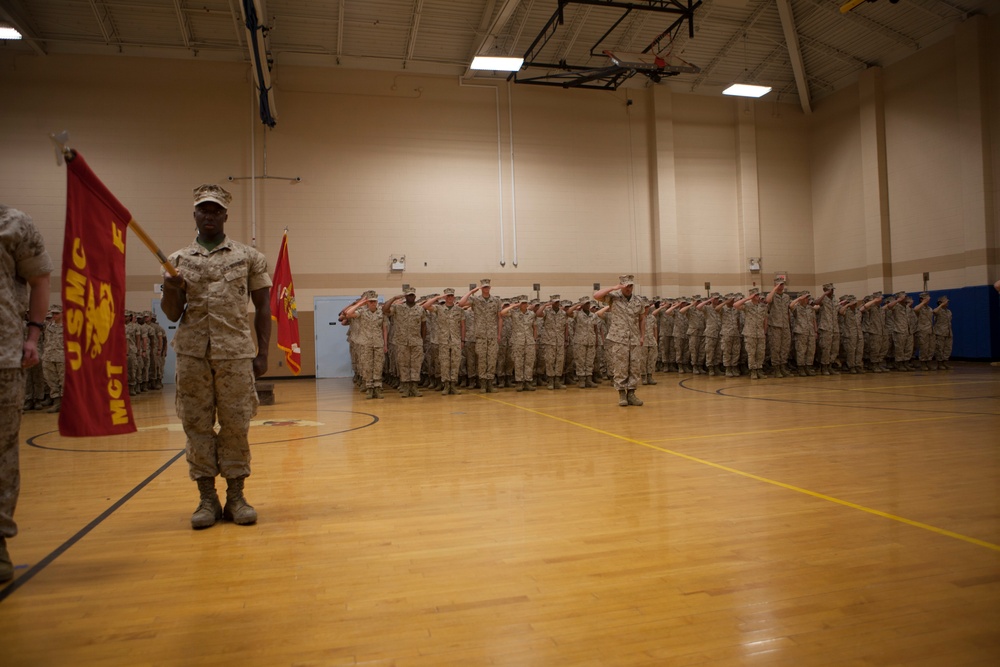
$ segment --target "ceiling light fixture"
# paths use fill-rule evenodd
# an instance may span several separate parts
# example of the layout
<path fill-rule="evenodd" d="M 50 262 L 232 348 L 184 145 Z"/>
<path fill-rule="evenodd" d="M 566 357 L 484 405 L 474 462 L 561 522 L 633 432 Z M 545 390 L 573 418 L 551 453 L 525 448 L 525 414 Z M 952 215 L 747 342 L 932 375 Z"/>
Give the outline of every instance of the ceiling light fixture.
<path fill-rule="evenodd" d="M 471 69 L 476 70 L 505 71 L 512 72 L 517 71 L 521 68 L 524 59 L 519 57 L 481 56 L 476 56 L 471 65 Z"/>
<path fill-rule="evenodd" d="M 759 85 L 734 83 L 721 92 L 722 94 L 732 96 L 759 98 L 771 91 L 772 87 Z"/>
<path fill-rule="evenodd" d="M 725 95 L 754 98 L 759 98 L 771 91 L 773 87 L 747 83 L 734 83 L 721 92 Z M 745 81 L 750 79 L 747 67 L 747 33 L 744 31 L 744 72 L 741 78 Z"/>
<path fill-rule="evenodd" d="M 19 40 L 23 38 L 20 32 L 14 28 L 6 25 L 0 25 L 0 40 Z"/>

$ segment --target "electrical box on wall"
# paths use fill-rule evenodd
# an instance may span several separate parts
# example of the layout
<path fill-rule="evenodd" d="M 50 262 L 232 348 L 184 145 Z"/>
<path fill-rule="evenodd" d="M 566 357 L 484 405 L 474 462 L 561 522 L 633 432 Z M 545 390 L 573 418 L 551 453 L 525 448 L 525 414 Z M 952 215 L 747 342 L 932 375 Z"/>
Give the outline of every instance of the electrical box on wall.
<path fill-rule="evenodd" d="M 749 257 L 748 260 L 748 266 L 751 273 L 759 272 L 761 268 L 761 258 L 757 257 Z"/>
<path fill-rule="evenodd" d="M 401 272 L 405 270 L 405 255 L 393 255 L 390 259 L 390 271 L 396 271 Z"/>

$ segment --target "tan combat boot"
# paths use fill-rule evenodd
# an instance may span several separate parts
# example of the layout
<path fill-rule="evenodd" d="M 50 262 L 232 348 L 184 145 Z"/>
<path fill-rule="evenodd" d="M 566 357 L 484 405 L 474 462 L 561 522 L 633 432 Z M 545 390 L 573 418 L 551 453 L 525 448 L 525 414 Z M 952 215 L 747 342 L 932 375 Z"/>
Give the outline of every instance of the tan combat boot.
<path fill-rule="evenodd" d="M 243 495 L 243 490 L 245 477 L 227 479 L 227 501 L 222 515 L 226 520 L 230 520 L 239 525 L 246 525 L 255 523 L 257 520 L 257 514 L 255 510 L 246 500 Z"/>
<path fill-rule="evenodd" d="M 619 390 L 619 400 L 618 405 L 622 407 L 627 407 L 629 404 L 627 397 L 626 390 Z"/>
<path fill-rule="evenodd" d="M 628 390 L 627 392 L 626 399 L 627 405 L 634 406 L 642 406 L 644 402 L 635 395 L 635 390 Z"/>
<path fill-rule="evenodd" d="M 201 499 L 200 503 L 191 517 L 192 529 L 203 529 L 213 526 L 223 515 L 223 511 L 215 489 L 215 479 L 206 477 L 196 479 Z"/>

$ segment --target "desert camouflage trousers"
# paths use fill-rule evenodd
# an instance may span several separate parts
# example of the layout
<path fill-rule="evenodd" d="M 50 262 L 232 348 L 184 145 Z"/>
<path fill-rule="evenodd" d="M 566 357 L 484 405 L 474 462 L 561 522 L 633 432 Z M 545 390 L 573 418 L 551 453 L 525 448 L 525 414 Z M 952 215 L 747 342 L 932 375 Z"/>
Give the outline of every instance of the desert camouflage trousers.
<path fill-rule="evenodd" d="M 721 338 L 722 360 L 725 367 L 730 368 L 739 366 L 742 344 L 741 338 L 737 335 L 726 335 Z"/>
<path fill-rule="evenodd" d="M 515 382 L 520 382 L 531 381 L 534 376 L 534 370 L 536 358 L 536 345 L 533 343 L 519 343 L 511 343 L 510 352 L 513 364 L 513 370 Z"/>
<path fill-rule="evenodd" d="M 906 333 L 893 333 L 892 336 L 894 347 L 894 357 L 895 361 L 900 362 L 909 361 L 913 355 L 913 335 Z"/>
<path fill-rule="evenodd" d="M 359 373 L 366 388 L 374 388 L 382 386 L 382 373 L 386 355 L 383 346 L 375 347 L 364 345 L 358 345 L 357 350 L 357 354 Z"/>
<path fill-rule="evenodd" d="M 609 364 L 614 383 L 615 390 L 633 390 L 637 388 L 645 357 L 645 348 L 637 344 L 633 345 L 614 342 L 609 340 L 605 346 L 609 356 Z"/>
<path fill-rule="evenodd" d="M 816 337 L 814 333 L 796 333 L 795 338 L 796 361 L 797 367 L 804 368 L 811 367 L 814 362 L 816 354 Z"/>
<path fill-rule="evenodd" d="M 786 364 L 789 358 L 791 341 L 790 330 L 789 328 L 768 327 L 767 334 L 768 343 L 770 347 L 770 355 L 772 366 L 780 366 Z"/>
<path fill-rule="evenodd" d="M 476 338 L 476 352 L 478 368 L 478 377 L 483 380 L 494 380 L 497 365 L 498 351 L 498 339 L 494 336 L 487 336 L 486 338 Z"/>
<path fill-rule="evenodd" d="M 840 335 L 830 330 L 819 330 L 818 345 L 820 353 L 820 363 L 824 365 L 832 364 L 836 359 L 839 353 Z"/>
<path fill-rule="evenodd" d="M 460 343 L 453 344 L 437 345 L 438 350 L 438 368 L 442 381 L 447 382 L 457 383 L 462 361 L 462 348 Z"/>
<path fill-rule="evenodd" d="M 397 344 L 395 349 L 396 367 L 400 382 L 420 382 L 421 369 L 424 359 L 424 349 L 422 340 L 419 344 L 411 345 L 407 345 Z M 429 358 L 433 360 L 433 355 Z"/>
<path fill-rule="evenodd" d="M 49 389 L 49 396 L 54 399 L 62 396 L 64 373 L 64 361 L 42 361 L 42 368 L 45 382 Z"/>
<path fill-rule="evenodd" d="M 25 388 L 25 372 L 19 368 L 12 369 L 0 369 L 0 537 L 14 537 L 17 533 L 17 526 L 13 517 L 20 489 L 19 452 L 19 434 Z"/>
<path fill-rule="evenodd" d="M 596 348 L 594 344 L 588 345 L 579 344 L 574 346 L 573 353 L 577 377 L 580 381 L 594 373 L 596 352 Z"/>
<path fill-rule="evenodd" d="M 551 378 L 556 377 L 560 377 L 564 374 L 565 362 L 565 349 L 564 345 L 556 344 L 540 344 L 542 356 L 544 363 L 544 374 Z"/>
<path fill-rule="evenodd" d="M 251 359 L 212 360 L 178 354 L 176 362 L 176 390 L 175 407 L 187 437 L 186 454 L 191 479 L 212 478 L 218 475 L 228 479 L 249 476 L 251 456 L 248 440 L 248 432 L 251 418 L 256 414 L 258 404 Z M 216 420 L 220 431 L 215 431 Z"/>
<path fill-rule="evenodd" d="M 944 336 L 940 335 L 934 335 L 935 344 L 934 359 L 940 362 L 948 361 L 951 356 L 953 341 L 953 336 L 951 335 Z"/>
<path fill-rule="evenodd" d="M 762 337 L 744 337 L 744 343 L 747 353 L 748 367 L 752 370 L 758 370 L 763 368 L 763 363 L 765 358 L 766 342 L 766 338 Z"/>

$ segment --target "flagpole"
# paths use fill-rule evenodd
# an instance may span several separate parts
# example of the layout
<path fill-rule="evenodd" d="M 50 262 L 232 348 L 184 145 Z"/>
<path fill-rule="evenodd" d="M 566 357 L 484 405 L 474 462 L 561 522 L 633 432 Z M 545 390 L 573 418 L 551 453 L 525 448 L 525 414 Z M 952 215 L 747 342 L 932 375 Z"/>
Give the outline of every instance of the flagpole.
<path fill-rule="evenodd" d="M 177 276 L 178 272 L 154 241 L 148 235 L 138 222 L 133 218 L 129 221 L 128 226 L 159 261 L 162 267 L 172 276 Z M 75 158 L 76 151 L 66 146 L 64 142 L 68 140 L 68 133 L 64 132 L 58 135 L 54 134 L 50 134 L 50 138 L 55 145 L 57 157 L 57 162 L 60 155 L 68 162 Z"/>
<path fill-rule="evenodd" d="M 168 259 L 151 238 L 146 233 L 134 218 L 129 221 L 128 226 L 136 235 L 157 258 L 164 269 L 172 276 L 177 276 L 178 272 Z"/>

